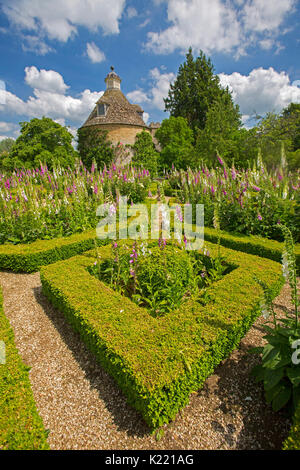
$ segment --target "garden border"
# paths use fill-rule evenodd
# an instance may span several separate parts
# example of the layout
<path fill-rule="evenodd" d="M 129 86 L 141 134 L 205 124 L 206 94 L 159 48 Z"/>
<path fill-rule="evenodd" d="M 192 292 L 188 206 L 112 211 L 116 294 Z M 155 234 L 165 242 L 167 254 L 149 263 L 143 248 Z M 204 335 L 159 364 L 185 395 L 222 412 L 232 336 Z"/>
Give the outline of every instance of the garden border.
<path fill-rule="evenodd" d="M 4 313 L 3 304 L 2 290 L 0 287 L 0 340 L 4 341 L 6 353 L 6 364 L 0 364 L 0 450 L 46 450 L 50 448 L 47 442 L 47 433 L 44 427 L 42 419 L 38 413 L 32 391 L 28 373 L 29 369 L 23 362 L 15 345 L 13 331 Z"/>
<path fill-rule="evenodd" d="M 66 237 L 58 238 L 50 240 L 38 240 L 30 244 L 8 245 L 0 245 L 0 269 L 18 272 L 25 272 L 30 273 L 39 271 L 41 267 L 58 261 L 67 259 L 71 257 L 89 250 L 94 247 L 96 236 L 95 229 Z M 212 228 L 205 228 L 205 239 L 213 243 L 217 243 L 219 235 L 221 245 L 228 248 L 250 254 L 280 262 L 282 257 L 283 243 L 271 240 L 253 236 L 234 235 L 223 231 L 219 232 Z M 295 244 L 295 249 L 296 263 L 298 274 L 300 274 L 300 244 Z M 105 240 L 99 240 L 98 244 L 102 245 L 108 242 Z"/>
<path fill-rule="evenodd" d="M 94 261 L 97 254 L 93 251 L 41 268 L 41 279 L 44 293 L 80 334 L 83 340 L 94 353 L 101 364 L 114 378 L 127 397 L 129 403 L 140 412 L 152 430 L 174 418 L 180 409 L 188 403 L 190 393 L 200 387 L 215 368 L 237 345 L 260 313 L 259 303 L 262 298 L 262 291 L 253 278 L 254 273 L 271 287 L 274 298 L 278 294 L 284 282 L 281 271 L 281 266 L 273 261 L 221 247 L 221 253 L 235 269 L 206 290 L 210 300 L 205 306 L 193 301 L 186 301 L 174 314 L 170 313 L 159 319 L 151 317 L 147 311 L 111 289 L 88 272 L 88 268 Z M 104 258 L 111 255 L 110 246 L 99 248 L 98 253 Z M 217 255 L 217 246 L 206 242 L 206 247 L 213 255 Z"/>
<path fill-rule="evenodd" d="M 219 236 L 221 245 L 235 250 L 240 251 L 276 261 L 280 263 L 282 259 L 282 253 L 285 243 L 256 236 L 250 236 L 239 234 L 234 234 L 222 231 L 219 232 L 215 229 L 205 227 L 204 231 L 205 233 L 205 239 L 210 241 L 213 243 L 217 243 Z M 300 245 L 298 242 L 295 246 L 296 265 L 298 274 L 300 274 Z"/>

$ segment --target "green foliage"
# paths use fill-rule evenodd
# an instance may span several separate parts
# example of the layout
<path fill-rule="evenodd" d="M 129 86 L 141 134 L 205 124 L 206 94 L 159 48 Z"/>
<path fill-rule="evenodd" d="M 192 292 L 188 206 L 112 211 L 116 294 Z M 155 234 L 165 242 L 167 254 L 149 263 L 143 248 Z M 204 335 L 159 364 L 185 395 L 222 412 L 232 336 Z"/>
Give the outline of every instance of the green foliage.
<path fill-rule="evenodd" d="M 28 368 L 23 362 L 14 343 L 14 335 L 9 323 L 3 312 L 3 304 L 2 291 L 0 291 L 0 341 L 4 341 L 5 344 L 6 360 L 5 364 L 0 363 L 0 450 L 44 450 L 49 449 L 47 442 L 47 432 L 44 427 L 42 420 L 37 411 L 33 396 L 29 379 Z"/>
<path fill-rule="evenodd" d="M 118 291 L 126 295 L 138 305 L 146 307 L 153 316 L 160 316 L 178 307 L 182 301 L 183 296 L 188 293 L 188 289 L 191 285 L 194 276 L 191 260 L 187 253 L 177 245 L 171 244 L 167 245 L 165 241 L 159 239 L 159 246 L 154 242 L 150 243 L 144 242 L 140 244 L 135 243 L 131 247 L 127 245 L 118 246 L 118 243 L 113 243 L 113 257 L 103 262 L 99 261 L 93 268 L 92 273 L 98 275 L 99 279 L 104 280 L 112 287 Z"/>
<path fill-rule="evenodd" d="M 0 155 L 2 158 L 4 153 L 7 154 L 9 153 L 15 142 L 15 140 L 11 138 L 6 138 L 0 141 Z"/>
<path fill-rule="evenodd" d="M 79 253 L 81 253 L 93 248 L 96 234 L 94 229 L 80 234 L 76 234 L 69 237 L 52 239 L 53 240 L 38 240 L 30 244 L 8 245 L 0 245 L 0 269 L 16 272 L 24 272 L 29 273 L 39 271 L 41 266 L 50 264 L 60 260 L 69 258 Z M 102 241 L 98 240 L 99 243 L 105 244 L 106 240 Z"/>
<path fill-rule="evenodd" d="M 212 228 L 205 227 L 205 239 L 210 241 L 213 243 L 217 243 L 219 238 L 221 245 L 235 250 L 251 254 L 276 261 L 276 262 L 280 262 L 282 257 L 283 244 L 277 241 L 255 236 L 248 236 L 221 231 L 221 232 Z M 300 244 L 295 245 L 296 268 L 298 273 L 300 273 Z"/>
<path fill-rule="evenodd" d="M 107 167 L 114 160 L 115 156 L 114 150 L 112 144 L 108 139 L 108 132 L 95 129 L 91 126 L 78 129 L 77 134 L 78 145 L 77 148 L 81 159 L 84 165 L 90 168 L 94 161 L 98 167 L 103 168 L 105 164 Z"/>
<path fill-rule="evenodd" d="M 132 164 L 149 170 L 152 176 L 157 176 L 157 171 L 158 159 L 159 155 L 155 148 L 152 138 L 151 133 L 144 131 L 136 135 L 135 143 L 132 148 L 133 148 L 134 154 L 132 160 Z"/>
<path fill-rule="evenodd" d="M 293 425 L 290 433 L 288 437 L 285 441 L 283 446 L 283 450 L 300 450 L 300 402 L 295 413 L 293 421 Z"/>
<path fill-rule="evenodd" d="M 205 125 L 204 129 L 199 129 L 196 138 L 196 151 L 203 161 L 209 165 L 214 165 L 216 152 L 219 151 L 228 163 L 235 160 L 239 151 L 237 139 L 238 131 L 241 125 L 240 117 L 229 95 L 222 95 L 219 99 L 213 102 L 207 111 Z"/>
<path fill-rule="evenodd" d="M 272 314 L 273 322 L 273 329 L 266 325 L 263 326 L 267 333 L 264 337 L 267 342 L 265 346 L 254 350 L 262 354 L 262 362 L 252 370 L 252 374 L 258 382 L 262 381 L 264 386 L 266 401 L 272 404 L 273 411 L 277 411 L 286 406 L 290 406 L 291 410 L 295 411 L 300 403 L 300 373 L 299 360 L 295 348 L 300 348 L 300 326 L 298 320 L 298 311 L 299 301 L 297 292 L 296 261 L 292 237 L 290 232 L 286 227 L 282 226 L 285 239 L 285 245 L 282 258 L 282 267 L 284 277 L 288 280 L 291 290 L 291 297 L 294 308 L 294 313 L 285 315 L 287 317 L 277 319 L 272 302 L 272 294 L 268 286 L 262 281 L 256 278 L 258 284 L 262 287 L 264 294 L 264 300 L 260 307 L 266 319 Z"/>
<path fill-rule="evenodd" d="M 220 81 L 218 76 L 214 74 L 214 69 L 211 61 L 201 50 L 198 58 L 194 59 L 191 47 L 186 55 L 186 61 L 180 67 L 175 82 L 170 85 L 168 96 L 165 100 L 165 110 L 170 112 L 171 116 L 176 117 L 180 116 L 185 118 L 190 128 L 194 130 L 197 128 L 204 130 L 207 119 L 207 114 L 212 105 L 222 101 L 224 107 L 222 111 L 226 113 L 226 108 L 228 107 L 229 112 L 235 114 L 237 119 L 239 115 L 238 108 L 233 105 L 231 95 L 228 89 L 223 89 L 220 85 Z"/>
<path fill-rule="evenodd" d="M 21 122 L 21 133 L 15 142 L 8 156 L 2 160 L 2 168 L 8 170 L 12 170 L 16 168 L 32 168 L 38 166 L 42 163 L 47 165 L 49 169 L 59 165 L 66 167 L 73 167 L 77 154 L 72 145 L 73 136 L 67 129 L 49 118 L 44 117 L 41 119 L 34 118 L 29 122 Z"/>
<path fill-rule="evenodd" d="M 94 228 L 98 224 L 97 209 L 101 204 L 107 203 L 114 211 L 116 202 L 120 196 L 127 196 L 129 201 L 138 202 L 145 200 L 150 179 L 149 171 L 143 170 L 137 170 L 131 167 L 121 168 L 114 165 L 102 171 L 96 170 L 94 164 L 89 172 L 82 164 L 76 165 L 75 170 L 58 168 L 51 172 L 43 167 L 34 170 L 20 171 L 1 175 L 0 184 L 0 243 L 29 243 L 38 239 L 47 239 L 67 236 Z"/>
<path fill-rule="evenodd" d="M 289 169 L 292 170 L 299 168 L 299 155 L 297 152 L 300 148 L 300 104 L 291 103 L 290 105 L 283 109 L 280 114 L 268 113 L 265 118 L 260 119 L 258 126 L 256 128 L 256 146 L 261 148 L 264 159 L 269 168 L 278 165 L 281 159 L 281 149 L 283 144 L 287 154 L 287 161 Z"/>
<path fill-rule="evenodd" d="M 264 282 L 271 287 L 273 296 L 277 295 L 282 285 L 280 265 L 271 261 L 222 248 L 222 254 L 234 268 L 229 275 L 208 287 L 205 305 L 192 298 L 180 305 L 176 312 L 169 312 L 159 318 L 153 318 L 146 309 L 140 307 L 93 276 L 88 271 L 94 261 L 96 253 L 92 252 L 44 267 L 41 271 L 41 277 L 44 293 L 56 307 L 60 309 L 102 365 L 113 377 L 128 398 L 128 402 L 140 412 L 150 427 L 155 428 L 174 418 L 180 409 L 188 403 L 189 396 L 192 391 L 198 390 L 217 365 L 233 350 L 250 327 L 258 313 L 257 305 L 261 297 L 253 278 L 253 273 L 259 271 Z M 97 251 L 102 261 L 112 256 L 111 247 L 103 247 Z M 212 257 L 217 256 L 217 247 L 208 243 L 206 247 Z"/>
<path fill-rule="evenodd" d="M 195 159 L 193 143 L 193 133 L 184 117 L 171 117 L 168 119 L 163 120 L 160 128 L 156 132 L 155 136 L 159 142 L 162 148 L 160 156 L 161 166 L 164 167 L 171 168 L 173 164 L 178 169 L 182 168 L 193 167 L 195 163 Z"/>
<path fill-rule="evenodd" d="M 177 190 L 177 196 L 181 203 L 203 204 L 205 208 L 204 216 L 206 226 L 213 226 L 213 210 L 215 202 L 219 202 L 220 222 L 221 229 L 236 233 L 251 234 L 273 239 L 284 240 L 279 226 L 280 223 L 287 225 L 291 230 L 296 241 L 300 241 L 300 205 L 299 176 L 289 174 L 281 167 L 271 172 L 267 171 L 261 159 L 257 158 L 253 169 L 237 170 L 233 165 L 230 169 L 219 155 L 214 161 L 219 162 L 217 167 L 208 169 L 205 165 L 199 169 L 184 171 L 173 171 L 169 173 L 168 179 L 172 187 Z"/>
<path fill-rule="evenodd" d="M 136 271 L 137 292 L 143 302 L 150 307 L 152 314 L 159 316 L 163 313 L 173 310 L 180 305 L 183 297 L 191 283 L 193 276 L 193 268 L 189 257 L 186 252 L 173 246 L 164 246 L 162 241 L 162 246 L 151 248 L 151 254 L 140 258 Z"/>

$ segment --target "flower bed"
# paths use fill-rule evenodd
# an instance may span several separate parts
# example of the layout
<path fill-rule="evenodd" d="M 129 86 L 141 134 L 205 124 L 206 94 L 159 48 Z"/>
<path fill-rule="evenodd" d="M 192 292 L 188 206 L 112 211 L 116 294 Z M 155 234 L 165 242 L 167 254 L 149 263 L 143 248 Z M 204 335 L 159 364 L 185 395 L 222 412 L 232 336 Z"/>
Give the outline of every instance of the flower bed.
<path fill-rule="evenodd" d="M 262 293 L 253 279 L 254 274 L 258 275 L 272 290 L 274 297 L 278 294 L 283 283 L 280 265 L 272 261 L 221 247 L 221 254 L 234 269 L 222 279 L 208 287 L 205 302 L 190 300 L 184 303 L 176 310 L 159 318 L 153 318 L 146 309 L 140 307 L 90 274 L 88 270 L 94 263 L 96 253 L 93 251 L 41 268 L 41 279 L 44 293 L 56 307 L 60 309 L 103 366 L 114 378 L 127 397 L 130 404 L 138 410 L 151 428 L 155 428 L 175 418 L 178 411 L 188 403 L 190 393 L 200 387 L 218 364 L 235 348 L 260 312 L 259 303 L 262 297 Z M 107 246 L 99 249 L 100 256 L 104 259 L 111 256 L 111 248 Z M 207 246 L 212 256 L 217 256 L 217 247 L 209 242 Z"/>
<path fill-rule="evenodd" d="M 215 168 L 202 167 L 198 170 L 178 171 L 174 170 L 166 175 L 166 184 L 174 189 L 172 193 L 168 189 L 168 194 L 173 195 L 183 203 L 200 204 L 205 204 L 205 226 L 213 226 L 214 208 L 217 203 L 219 210 L 219 216 L 221 229 L 230 232 L 236 232 L 247 235 L 258 235 L 281 241 L 282 235 L 279 224 L 287 225 L 292 232 L 295 242 L 299 242 L 300 226 L 299 208 L 300 200 L 300 178 L 299 173 L 289 174 L 281 167 L 268 173 L 260 158 L 252 169 L 238 170 L 233 167 L 229 169 L 221 159 L 219 159 L 219 166 Z"/>
<path fill-rule="evenodd" d="M 44 428 L 42 420 L 37 411 L 32 392 L 28 374 L 28 369 L 23 363 L 14 343 L 14 335 L 7 319 L 4 314 L 2 304 L 2 291 L 0 291 L 0 340 L 5 343 L 6 361 L 4 364 L 0 364 L 0 450 L 41 450 L 48 449 L 47 438 L 47 434 Z"/>

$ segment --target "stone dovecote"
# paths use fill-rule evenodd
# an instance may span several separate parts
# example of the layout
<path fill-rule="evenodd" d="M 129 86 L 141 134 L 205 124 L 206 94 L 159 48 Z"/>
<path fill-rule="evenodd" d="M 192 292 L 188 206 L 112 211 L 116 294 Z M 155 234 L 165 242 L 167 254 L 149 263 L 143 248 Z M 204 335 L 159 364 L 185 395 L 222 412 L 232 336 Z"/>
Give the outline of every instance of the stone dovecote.
<path fill-rule="evenodd" d="M 155 131 L 159 125 L 151 123 L 149 127 L 143 120 L 143 110 L 139 105 L 130 103 L 121 91 L 121 79 L 114 70 L 114 67 L 111 67 L 111 71 L 105 79 L 106 86 L 106 90 L 102 96 L 97 102 L 92 112 L 83 125 L 84 128 L 91 126 L 102 131 L 108 131 L 108 138 L 115 144 L 120 142 L 125 145 L 127 144 L 134 145 L 136 134 L 146 130 L 154 136 Z"/>

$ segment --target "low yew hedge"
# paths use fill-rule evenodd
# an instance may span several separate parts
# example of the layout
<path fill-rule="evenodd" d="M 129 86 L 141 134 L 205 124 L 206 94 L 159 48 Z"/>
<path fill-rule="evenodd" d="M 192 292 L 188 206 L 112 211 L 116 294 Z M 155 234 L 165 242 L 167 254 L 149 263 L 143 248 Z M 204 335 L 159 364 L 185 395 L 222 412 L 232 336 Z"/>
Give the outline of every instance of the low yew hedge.
<path fill-rule="evenodd" d="M 224 246 L 236 250 L 266 258 L 279 262 L 281 262 L 283 247 L 284 244 L 280 242 L 256 236 L 249 236 L 229 233 L 222 231 L 220 233 L 220 243 Z M 218 231 L 212 228 L 205 228 L 205 239 L 214 243 L 217 243 L 218 237 Z M 295 249 L 296 261 L 298 273 L 300 273 L 300 243 L 295 244 Z"/>
<path fill-rule="evenodd" d="M 0 450 L 41 450 L 48 449 L 47 438 L 47 433 L 43 425 L 42 420 L 37 411 L 33 396 L 29 379 L 28 369 L 22 361 L 14 342 L 14 334 L 10 326 L 8 319 L 4 315 L 2 303 L 2 292 L 0 289 L 0 341 L 4 341 L 6 353 L 6 360 L 5 364 L 0 364 Z"/>
<path fill-rule="evenodd" d="M 93 251 L 41 268 L 41 279 L 44 293 L 55 306 L 63 312 L 66 318 L 77 331 L 101 364 L 114 378 L 127 397 L 129 403 L 139 411 L 151 428 L 155 428 L 175 418 L 178 411 L 188 403 L 190 393 L 200 388 L 208 376 L 212 374 L 216 366 L 235 349 L 260 312 L 259 303 L 262 298 L 262 292 L 253 278 L 254 274 L 265 282 L 272 290 L 274 297 L 279 293 L 283 283 L 280 264 L 270 260 L 221 247 L 221 253 L 234 269 L 221 280 L 210 286 L 207 290 L 206 302 L 202 303 L 190 300 L 185 301 L 178 310 L 169 313 L 160 318 L 153 318 L 146 309 L 139 307 L 128 298 L 114 291 L 88 272 L 88 268 L 94 263 L 96 253 Z M 98 250 L 102 258 L 111 256 L 111 246 L 106 246 Z M 206 242 L 206 247 L 212 255 L 216 255 L 217 246 Z"/>

